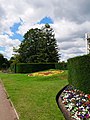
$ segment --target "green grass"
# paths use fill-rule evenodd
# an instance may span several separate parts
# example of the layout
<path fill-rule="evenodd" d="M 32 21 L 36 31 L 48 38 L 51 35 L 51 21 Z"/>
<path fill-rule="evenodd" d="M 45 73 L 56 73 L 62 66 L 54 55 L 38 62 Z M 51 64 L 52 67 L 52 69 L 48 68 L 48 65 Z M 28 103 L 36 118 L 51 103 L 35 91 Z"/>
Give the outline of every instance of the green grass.
<path fill-rule="evenodd" d="M 64 72 L 64 73 L 56 75 L 43 77 L 29 77 L 25 74 L 12 74 L 0 73 L 0 77 L 2 80 L 7 91 L 10 96 L 10 98 L 12 101 L 20 117 L 20 120 L 65 120 L 63 116 L 56 103 L 56 95 L 64 86 L 68 84 L 67 77 L 67 71 Z"/>

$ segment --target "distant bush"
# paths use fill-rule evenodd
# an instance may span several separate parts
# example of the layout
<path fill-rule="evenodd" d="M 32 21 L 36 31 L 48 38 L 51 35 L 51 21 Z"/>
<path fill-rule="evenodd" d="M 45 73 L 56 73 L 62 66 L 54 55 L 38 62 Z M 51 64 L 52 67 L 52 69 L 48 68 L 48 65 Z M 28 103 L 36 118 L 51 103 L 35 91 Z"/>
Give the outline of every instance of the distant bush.
<path fill-rule="evenodd" d="M 11 72 L 16 73 L 16 64 L 14 63 L 13 62 L 10 66 L 10 68 Z"/>
<path fill-rule="evenodd" d="M 61 63 L 56 63 L 55 66 L 56 69 L 65 70 L 67 70 L 67 63 L 65 62 L 59 62 Z"/>
<path fill-rule="evenodd" d="M 69 59 L 68 62 L 68 78 L 69 84 L 73 85 L 74 86 L 78 89 L 79 89 L 84 92 L 87 93 L 89 93 L 90 95 L 90 55 L 83 55 L 85 56 L 81 56 Z"/>
<path fill-rule="evenodd" d="M 11 66 L 10 67 L 12 72 L 17 73 L 30 73 L 40 71 L 51 69 L 55 69 L 55 64 L 46 63 L 48 64 L 44 63 L 46 64 L 42 63 L 44 64 L 33 63 L 27 64 L 29 63 L 18 63 L 16 64 L 11 64 Z"/>
<path fill-rule="evenodd" d="M 5 58 L 4 57 L 1 53 L 0 55 L 0 70 L 4 70 L 8 69 L 10 65 L 8 60 L 9 59 Z"/>

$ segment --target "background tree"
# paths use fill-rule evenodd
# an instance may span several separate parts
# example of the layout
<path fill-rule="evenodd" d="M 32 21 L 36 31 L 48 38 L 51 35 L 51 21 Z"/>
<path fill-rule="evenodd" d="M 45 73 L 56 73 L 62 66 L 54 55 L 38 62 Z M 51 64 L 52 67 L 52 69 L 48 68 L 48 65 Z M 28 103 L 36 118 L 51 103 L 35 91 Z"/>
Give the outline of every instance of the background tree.
<path fill-rule="evenodd" d="M 5 59 L 4 57 L 1 53 L 0 55 L 0 69 L 7 69 L 9 66 L 9 62 L 6 57 Z"/>
<path fill-rule="evenodd" d="M 28 31 L 27 32 L 24 36 L 24 40 L 22 41 L 18 50 L 15 51 L 18 53 L 16 57 L 16 60 L 17 58 L 19 62 L 32 63 L 41 63 L 54 62 L 58 62 L 59 58 L 57 46 L 54 32 L 52 28 L 51 28 L 49 24 L 46 24 L 45 26 L 40 29 L 36 28 L 35 29 L 31 29 Z"/>

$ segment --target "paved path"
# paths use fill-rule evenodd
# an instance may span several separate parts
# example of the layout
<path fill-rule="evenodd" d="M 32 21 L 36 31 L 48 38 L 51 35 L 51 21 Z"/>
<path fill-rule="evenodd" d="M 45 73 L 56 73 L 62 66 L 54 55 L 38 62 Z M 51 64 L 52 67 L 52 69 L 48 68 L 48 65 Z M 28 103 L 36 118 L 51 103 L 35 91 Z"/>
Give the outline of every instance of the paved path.
<path fill-rule="evenodd" d="M 6 93 L 2 84 L 0 82 L 0 120 L 18 120 L 15 112 L 8 98 L 7 97 Z"/>

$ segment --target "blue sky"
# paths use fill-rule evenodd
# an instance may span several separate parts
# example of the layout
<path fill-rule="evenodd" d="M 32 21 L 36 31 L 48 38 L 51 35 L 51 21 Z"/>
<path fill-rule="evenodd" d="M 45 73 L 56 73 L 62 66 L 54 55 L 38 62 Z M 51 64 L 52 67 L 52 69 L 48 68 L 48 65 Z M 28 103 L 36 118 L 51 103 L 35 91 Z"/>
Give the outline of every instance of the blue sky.
<path fill-rule="evenodd" d="M 15 39 L 19 39 L 21 42 L 23 39 L 23 35 L 22 35 L 17 32 L 19 27 L 21 26 L 22 22 L 22 20 L 19 21 L 21 22 L 15 23 L 14 24 L 14 25 L 10 27 L 10 29 L 13 34 L 13 35 L 10 36 L 9 34 L 9 38 L 13 39 L 11 40 Z M 44 24 L 48 23 L 49 24 L 53 24 L 53 20 L 49 17 L 44 17 L 44 18 L 40 20 L 41 21 L 36 24 Z M 8 35 L 8 34 L 4 32 L 3 34 L 6 35 L 4 34 Z M 3 47 L 0 47 L 1 50 L 3 50 Z M 27 31 L 26 30 L 26 32 L 27 32 Z"/>
<path fill-rule="evenodd" d="M 23 36 L 17 33 L 18 29 L 21 25 L 21 22 L 17 23 L 15 23 L 10 29 L 12 33 L 13 31 L 13 35 L 9 37 L 12 39 L 19 39 L 21 42 L 23 40 Z"/>
<path fill-rule="evenodd" d="M 5 49 L 5 47 L 1 47 L 0 45 L 0 51 L 4 51 Z"/>
<path fill-rule="evenodd" d="M 40 20 L 41 21 L 37 23 L 40 24 L 46 24 L 46 23 L 50 24 L 54 24 L 53 20 L 49 17 L 44 17 L 44 18 Z"/>
<path fill-rule="evenodd" d="M 14 24 L 12 27 L 10 27 L 11 32 L 13 32 L 13 35 L 9 37 L 12 39 L 19 39 L 21 42 L 23 40 L 23 36 L 17 33 L 19 27 L 21 26 L 22 20 L 19 21 L 21 22 L 15 23 Z M 49 17 L 44 17 L 44 18 L 40 20 L 41 21 L 36 24 L 44 24 L 48 23 L 49 24 L 53 24 L 53 20 Z M 26 30 L 26 32 L 27 32 L 27 31 Z"/>
<path fill-rule="evenodd" d="M 45 24 L 45 23 L 49 23 L 54 30 L 55 31 L 55 35 L 57 42 L 59 50 L 59 52 L 61 55 L 61 59 L 62 61 L 75 56 L 86 54 L 86 43 L 84 37 L 85 33 L 89 33 L 90 31 L 90 12 L 89 14 L 90 8 L 90 0 L 71 0 L 73 1 L 65 0 L 48 0 L 48 2 L 47 2 L 43 0 L 32 0 L 34 1 L 26 0 L 22 0 L 24 1 L 18 0 L 10 0 L 6 1 L 4 0 L 0 0 L 0 46 L 0 53 L 3 53 L 6 58 L 7 56 L 8 60 L 13 54 L 13 47 L 18 47 L 23 39 L 23 36 L 29 29 L 38 27 L 39 28 Z"/>

